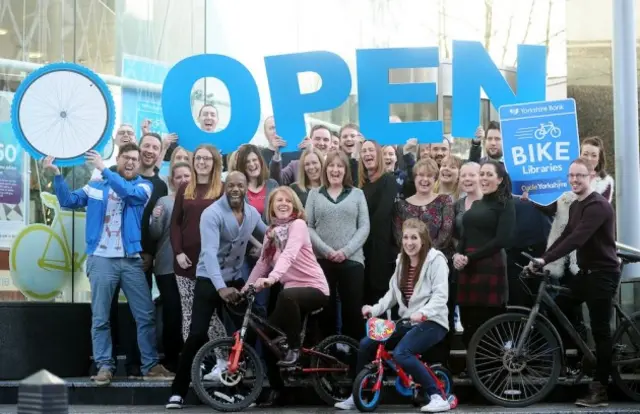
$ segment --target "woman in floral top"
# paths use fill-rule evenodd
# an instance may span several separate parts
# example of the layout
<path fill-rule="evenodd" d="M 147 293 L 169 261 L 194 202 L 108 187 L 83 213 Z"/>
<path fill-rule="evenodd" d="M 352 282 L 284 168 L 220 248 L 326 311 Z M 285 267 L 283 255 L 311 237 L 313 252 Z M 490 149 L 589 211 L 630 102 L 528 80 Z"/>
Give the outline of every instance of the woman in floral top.
<path fill-rule="evenodd" d="M 428 158 L 419 160 L 414 167 L 413 172 L 416 189 L 416 194 L 404 200 L 398 200 L 395 205 L 394 227 L 397 243 L 401 244 L 403 222 L 410 218 L 416 218 L 426 223 L 435 249 L 439 250 L 450 260 L 454 252 L 452 236 L 454 225 L 454 203 L 451 195 L 439 194 L 435 191 L 435 184 L 439 175 L 439 170 L 437 164 L 434 160 Z"/>

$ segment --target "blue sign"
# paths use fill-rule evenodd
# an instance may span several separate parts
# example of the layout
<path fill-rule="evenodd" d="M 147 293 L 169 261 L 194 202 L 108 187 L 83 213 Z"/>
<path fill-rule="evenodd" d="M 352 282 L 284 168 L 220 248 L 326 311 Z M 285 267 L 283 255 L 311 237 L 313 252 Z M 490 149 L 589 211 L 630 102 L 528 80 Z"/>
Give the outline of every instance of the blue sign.
<path fill-rule="evenodd" d="M 147 119 L 151 120 L 151 131 L 163 134 L 169 133 L 164 121 L 162 109 L 162 101 L 161 94 L 133 88 L 122 88 L 122 123 L 131 124 L 139 140 L 142 133 L 140 128 L 143 121 Z M 162 84 L 170 67 L 162 63 L 133 56 L 124 56 L 123 58 L 122 71 L 122 76 L 126 78 L 158 84 Z"/>
<path fill-rule="evenodd" d="M 565 192 L 570 190 L 567 175 L 571 162 L 579 157 L 580 150 L 575 99 L 562 100 L 501 106 L 499 110 L 503 142 L 504 160 L 505 166 L 513 182 L 513 193 L 517 195 L 527 192 L 531 200 L 541 205 L 548 205 L 554 202 Z"/>
<path fill-rule="evenodd" d="M 167 127 L 181 137 L 181 145 L 191 150 L 201 143 L 213 143 L 223 152 L 230 152 L 251 139 L 258 127 L 261 116 L 259 91 L 254 77 L 242 63 L 230 57 L 213 54 L 190 56 L 179 62 L 169 71 L 164 82 L 162 96 L 163 113 Z M 436 90 L 434 83 L 389 84 L 388 70 L 400 68 L 439 67 L 438 48 L 426 48 L 365 49 L 356 51 L 358 98 L 360 126 L 364 135 L 376 139 L 381 145 L 404 143 L 408 138 L 417 137 L 420 142 L 434 142 L 442 140 L 442 121 L 424 121 L 401 123 L 389 123 L 389 105 L 395 103 L 419 103 L 435 102 Z M 348 66 L 342 58 L 330 52 L 318 51 L 265 57 L 265 64 L 278 132 L 289 144 L 283 151 L 295 151 L 297 143 L 306 135 L 304 114 L 338 108 L 352 92 L 351 77 Z M 455 137 L 472 138 L 480 121 L 480 92 L 482 87 L 496 108 L 508 104 L 542 101 L 546 98 L 546 48 L 542 46 L 519 45 L 518 50 L 517 77 L 519 87 L 516 95 L 512 90 L 480 42 L 453 41 L 453 78 L 452 131 Z M 223 82 L 228 89 L 233 113 L 225 130 L 208 133 L 200 130 L 194 122 L 191 110 L 190 94 L 195 81 L 212 76 Z M 314 72 L 322 78 L 321 87 L 313 93 L 303 93 L 299 88 L 298 75 L 304 72 Z"/>

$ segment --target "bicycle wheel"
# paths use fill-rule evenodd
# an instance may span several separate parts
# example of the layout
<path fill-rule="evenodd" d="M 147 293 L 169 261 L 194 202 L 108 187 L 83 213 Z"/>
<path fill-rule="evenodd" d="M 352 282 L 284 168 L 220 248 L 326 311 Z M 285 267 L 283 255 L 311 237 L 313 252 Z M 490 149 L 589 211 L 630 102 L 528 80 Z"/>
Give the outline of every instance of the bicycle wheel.
<path fill-rule="evenodd" d="M 640 358 L 640 339 L 637 333 L 629 322 L 626 321 L 620 325 L 614 334 L 612 341 L 614 345 L 613 354 L 613 368 L 611 374 L 614 382 L 626 396 L 635 401 L 640 401 L 640 362 L 636 362 L 625 364 L 618 364 L 619 362 L 631 360 Z M 640 329 L 640 311 L 629 316 L 638 331 Z"/>
<path fill-rule="evenodd" d="M 234 338 L 221 338 L 207 343 L 199 350 L 194 359 L 191 370 L 193 388 L 200 400 L 215 410 L 223 412 L 233 412 L 245 409 L 257 400 L 263 387 L 264 375 L 264 368 L 260 359 L 255 350 L 247 344 L 243 344 L 243 350 L 238 361 L 238 372 L 231 374 L 226 369 L 221 373 L 219 381 L 207 381 L 203 379 L 208 367 L 214 366 L 218 357 L 228 360 L 235 342 Z"/>
<path fill-rule="evenodd" d="M 359 411 L 364 412 L 371 412 L 375 411 L 380 403 L 380 399 L 382 394 L 382 385 L 376 390 L 372 389 L 378 381 L 382 382 L 383 378 L 379 378 L 378 367 L 373 365 L 368 365 L 355 378 L 353 385 L 353 396 L 354 402 Z"/>
<path fill-rule="evenodd" d="M 89 150 L 94 149 L 100 152 L 111 138 L 115 117 L 115 111 L 112 97 L 107 86 L 100 77 L 85 67 L 70 63 L 55 63 L 43 67 L 30 74 L 19 86 L 14 96 L 11 111 L 12 128 L 17 139 L 32 157 L 38 159 L 44 156 L 52 156 L 56 158 L 56 164 L 62 166 L 70 166 L 84 163 L 84 154 Z"/>
<path fill-rule="evenodd" d="M 537 321 L 529 331 L 522 355 L 517 359 L 514 354 L 516 345 L 519 340 L 527 322 L 528 315 L 508 313 L 493 318 L 483 324 L 473 336 L 467 350 L 467 369 L 473 384 L 483 396 L 492 403 L 506 407 L 525 407 L 541 401 L 552 391 L 558 380 L 562 364 L 561 349 L 555 336 L 544 322 Z"/>
<path fill-rule="evenodd" d="M 342 335 L 334 335 L 326 338 L 313 348 L 316 353 L 312 354 L 310 362 L 310 368 L 346 368 L 347 372 L 314 372 L 312 375 L 312 382 L 314 390 L 319 397 L 326 403 L 331 406 L 338 402 L 344 401 L 350 396 L 352 391 L 353 377 L 350 367 L 355 365 L 359 346 L 358 342 L 350 337 Z"/>

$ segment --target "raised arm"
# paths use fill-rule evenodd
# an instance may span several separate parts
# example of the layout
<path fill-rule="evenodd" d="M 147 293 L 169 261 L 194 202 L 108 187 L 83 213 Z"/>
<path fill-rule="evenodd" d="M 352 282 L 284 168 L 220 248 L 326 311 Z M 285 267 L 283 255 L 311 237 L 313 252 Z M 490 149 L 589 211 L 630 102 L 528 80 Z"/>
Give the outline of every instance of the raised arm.
<path fill-rule="evenodd" d="M 109 169 L 105 168 L 102 172 L 102 176 L 107 180 L 107 182 L 114 192 L 127 203 L 131 205 L 145 205 L 148 201 L 152 192 L 153 186 L 149 181 L 144 180 L 135 184 L 127 180 L 126 180 L 117 173 L 113 172 Z"/>
<path fill-rule="evenodd" d="M 73 191 L 70 190 L 62 175 L 58 174 L 54 176 L 54 191 L 62 208 L 74 209 L 86 207 L 89 198 L 94 191 L 96 195 L 95 197 L 99 196 L 102 201 L 102 191 L 89 186 L 88 184 L 80 189 Z"/>

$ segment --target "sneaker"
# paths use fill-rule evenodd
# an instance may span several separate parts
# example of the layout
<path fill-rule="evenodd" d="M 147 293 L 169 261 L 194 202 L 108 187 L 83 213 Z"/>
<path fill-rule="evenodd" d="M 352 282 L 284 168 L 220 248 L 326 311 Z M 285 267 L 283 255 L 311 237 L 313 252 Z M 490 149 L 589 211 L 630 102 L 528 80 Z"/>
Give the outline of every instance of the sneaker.
<path fill-rule="evenodd" d="M 146 381 L 169 381 L 174 380 L 175 374 L 169 371 L 161 364 L 158 364 L 153 367 L 144 375 L 143 379 Z"/>
<path fill-rule="evenodd" d="M 184 404 L 184 401 L 182 397 L 178 395 L 175 395 L 171 396 L 168 402 L 165 407 L 167 409 L 182 409 Z"/>
<path fill-rule="evenodd" d="M 463 325 L 462 325 L 460 320 L 459 319 L 455 321 L 455 329 L 456 333 L 463 333 L 464 331 Z"/>
<path fill-rule="evenodd" d="M 426 405 L 421 408 L 421 412 L 432 412 L 430 413 L 450 411 L 450 407 L 449 402 L 444 400 L 439 394 L 435 394 L 430 396 L 430 402 Z"/>
<path fill-rule="evenodd" d="M 334 404 L 334 408 L 336 408 L 342 410 L 355 410 L 356 406 L 353 399 L 353 396 L 350 396 L 347 400 Z"/>
<path fill-rule="evenodd" d="M 608 406 L 608 401 L 607 388 L 600 383 L 596 383 L 590 385 L 588 394 L 584 397 L 579 399 L 575 402 L 576 405 L 582 407 L 594 408 L 599 407 L 604 407 Z"/>
<path fill-rule="evenodd" d="M 91 377 L 91 379 L 96 385 L 101 386 L 105 386 L 109 385 L 112 381 L 113 377 L 113 375 L 112 371 L 108 368 L 102 367 L 96 375 Z"/>
<path fill-rule="evenodd" d="M 217 359 L 216 365 L 215 366 L 211 371 L 211 372 L 203 376 L 203 380 L 208 381 L 214 381 L 219 382 L 220 380 L 220 375 L 227 369 L 228 363 L 226 360 L 222 359 Z"/>

